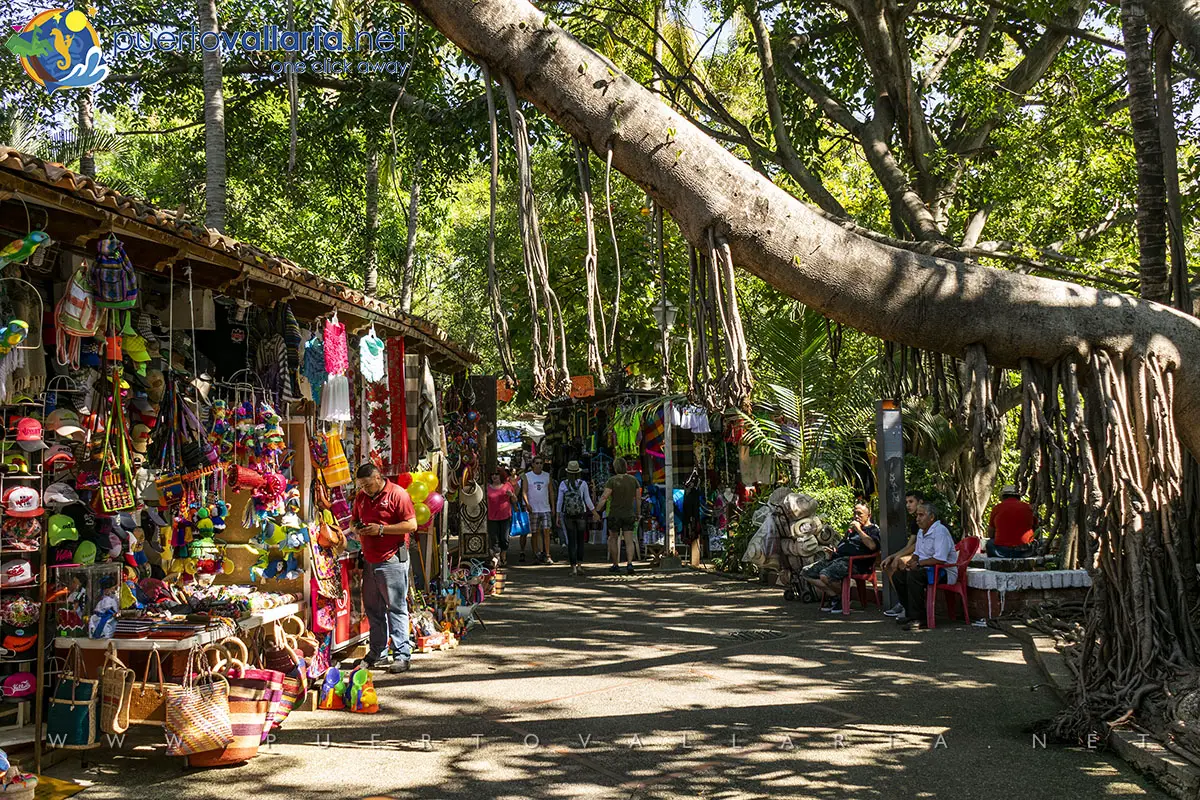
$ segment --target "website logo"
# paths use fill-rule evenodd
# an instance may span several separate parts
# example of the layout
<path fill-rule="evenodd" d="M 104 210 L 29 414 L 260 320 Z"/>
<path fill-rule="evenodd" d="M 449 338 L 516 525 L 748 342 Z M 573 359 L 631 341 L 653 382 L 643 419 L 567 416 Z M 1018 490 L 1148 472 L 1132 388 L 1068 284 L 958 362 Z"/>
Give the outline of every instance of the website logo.
<path fill-rule="evenodd" d="M 21 65 L 32 80 L 51 94 L 61 89 L 82 88 L 100 83 L 109 73 L 97 34 L 86 14 L 78 10 L 52 9 L 39 13 L 5 41 L 5 47 L 19 57 Z"/>

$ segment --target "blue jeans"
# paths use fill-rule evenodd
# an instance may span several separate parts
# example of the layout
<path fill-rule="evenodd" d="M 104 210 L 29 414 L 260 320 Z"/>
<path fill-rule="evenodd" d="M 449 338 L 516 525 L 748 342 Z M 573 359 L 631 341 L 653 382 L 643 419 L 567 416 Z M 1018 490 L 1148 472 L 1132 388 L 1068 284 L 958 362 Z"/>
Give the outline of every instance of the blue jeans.
<path fill-rule="evenodd" d="M 409 563 L 406 559 L 403 563 L 395 555 L 387 561 L 379 563 L 364 562 L 363 573 L 363 601 L 369 624 L 369 645 L 367 659 L 373 661 L 387 653 L 389 643 L 397 658 L 408 660 L 411 656 L 411 647 L 409 639 L 409 615 L 407 601 L 409 582 Z"/>
<path fill-rule="evenodd" d="M 1007 547 L 994 544 L 994 539 L 989 538 L 985 542 L 985 548 L 987 556 L 991 558 L 1024 558 L 1035 556 L 1034 548 L 1032 544 L 1019 547 Z"/>

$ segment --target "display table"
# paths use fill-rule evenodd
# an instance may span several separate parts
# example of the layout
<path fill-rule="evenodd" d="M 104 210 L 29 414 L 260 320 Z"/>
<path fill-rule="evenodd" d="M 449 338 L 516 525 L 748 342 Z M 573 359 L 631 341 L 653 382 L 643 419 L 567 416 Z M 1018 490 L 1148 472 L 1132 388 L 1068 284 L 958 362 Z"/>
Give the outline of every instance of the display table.
<path fill-rule="evenodd" d="M 202 646 L 227 638 L 231 635 L 223 630 L 208 630 L 183 639 L 122 638 L 94 639 L 86 637 L 56 637 L 54 647 L 64 649 L 75 646 L 85 650 L 107 650 L 112 643 L 118 651 L 186 651 L 198 646 Z M 238 631 L 248 631 L 301 612 L 301 606 L 298 602 L 285 605 L 265 610 L 238 621 L 237 625 Z"/>

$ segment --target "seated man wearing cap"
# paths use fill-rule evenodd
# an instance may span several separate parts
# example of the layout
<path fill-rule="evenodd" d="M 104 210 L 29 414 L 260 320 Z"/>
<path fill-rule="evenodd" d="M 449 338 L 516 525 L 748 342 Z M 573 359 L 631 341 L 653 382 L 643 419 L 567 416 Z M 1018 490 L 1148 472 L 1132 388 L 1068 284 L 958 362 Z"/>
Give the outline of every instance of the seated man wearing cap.
<path fill-rule="evenodd" d="M 1038 519 L 1031 506 L 1020 498 L 1020 494 L 1014 485 L 1005 485 L 1001 491 L 1001 500 L 991 511 L 987 530 L 986 551 L 989 558 L 1021 558 L 1030 557 L 1036 554 L 1034 540 Z"/>

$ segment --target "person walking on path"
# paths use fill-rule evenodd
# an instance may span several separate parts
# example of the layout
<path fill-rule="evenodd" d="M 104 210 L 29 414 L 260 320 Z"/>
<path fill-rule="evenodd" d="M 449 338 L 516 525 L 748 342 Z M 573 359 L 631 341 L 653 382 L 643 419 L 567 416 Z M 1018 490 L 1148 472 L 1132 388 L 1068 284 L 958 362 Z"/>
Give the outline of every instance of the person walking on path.
<path fill-rule="evenodd" d="M 604 491 L 596 504 L 595 518 L 599 521 L 599 512 L 608 503 L 608 551 L 611 564 L 610 572 L 619 572 L 620 542 L 624 539 L 628 561 L 626 571 L 633 574 L 634 535 L 641 505 L 642 488 L 638 480 L 627 472 L 627 463 L 624 458 L 617 457 L 613 463 L 614 474 L 605 485 Z"/>
<path fill-rule="evenodd" d="M 594 512 L 595 507 L 591 499 L 588 484 L 581 477 L 582 472 L 578 461 L 570 461 L 566 470 L 567 476 L 559 487 L 556 507 L 558 515 L 563 522 L 568 538 L 568 553 L 572 575 L 581 575 L 584 550 L 588 532 L 588 512 Z"/>
<path fill-rule="evenodd" d="M 400 673 L 409 670 L 411 654 L 408 605 L 410 537 L 418 528 L 413 503 L 408 493 L 397 484 L 384 478 L 375 464 L 363 464 L 356 473 L 357 492 L 352 509 L 354 528 L 360 539 L 364 563 L 362 580 L 363 602 L 370 626 L 368 651 L 363 662 L 370 668 L 387 667 L 390 673 Z"/>
<path fill-rule="evenodd" d="M 499 555 L 501 567 L 506 565 L 513 511 L 513 505 L 518 499 L 512 483 L 506 481 L 499 470 L 495 470 L 490 475 L 487 490 L 488 537 L 493 552 Z"/>
<path fill-rule="evenodd" d="M 542 457 L 534 457 L 532 464 L 532 469 L 524 474 L 522 481 L 522 495 L 529 514 L 529 532 L 532 536 L 536 562 L 554 564 L 550 554 L 550 545 L 552 522 L 552 510 L 554 506 L 554 496 L 551 475 L 543 469 L 544 463 Z M 525 562 L 526 535 L 521 535 L 520 540 L 520 562 Z"/>

